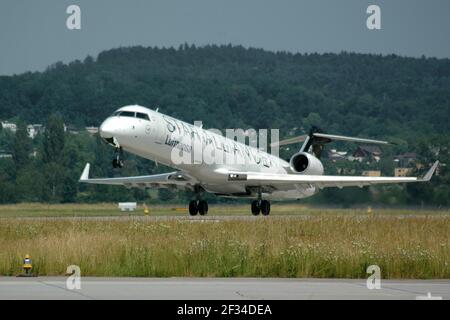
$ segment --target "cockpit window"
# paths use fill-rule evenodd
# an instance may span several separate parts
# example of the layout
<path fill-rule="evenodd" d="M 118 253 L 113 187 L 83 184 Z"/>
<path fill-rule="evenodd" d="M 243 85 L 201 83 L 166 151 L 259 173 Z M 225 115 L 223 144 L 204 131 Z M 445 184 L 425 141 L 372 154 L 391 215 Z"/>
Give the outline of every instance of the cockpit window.
<path fill-rule="evenodd" d="M 148 121 L 150 120 L 148 114 L 142 113 L 137 112 L 136 114 L 136 118 L 145 119 L 143 120 L 148 120 Z"/>
<path fill-rule="evenodd" d="M 127 111 L 121 111 L 119 115 L 118 113 L 118 116 L 125 117 L 135 117 L 135 112 Z"/>
<path fill-rule="evenodd" d="M 111 115 L 114 116 L 133 117 L 150 121 L 149 115 L 145 113 L 136 112 L 130 111 L 116 111 Z"/>

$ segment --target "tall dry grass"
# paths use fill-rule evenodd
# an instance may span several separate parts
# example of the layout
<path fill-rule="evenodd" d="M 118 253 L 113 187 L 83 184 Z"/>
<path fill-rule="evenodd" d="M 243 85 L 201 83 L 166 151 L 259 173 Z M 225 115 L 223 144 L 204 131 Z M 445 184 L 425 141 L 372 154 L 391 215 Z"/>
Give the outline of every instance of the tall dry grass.
<path fill-rule="evenodd" d="M 34 261 L 34 272 L 43 275 L 63 275 L 68 265 L 80 265 L 82 275 L 103 276 L 154 276 L 158 277 L 177 276 L 206 276 L 227 277 L 232 276 L 265 277 L 316 277 L 365 278 L 367 265 L 378 264 L 381 268 L 383 278 L 450 278 L 450 215 L 432 215 L 401 217 L 378 216 L 372 217 L 356 215 L 318 215 L 302 219 L 274 217 L 265 218 L 257 217 L 249 221 L 241 220 L 193 222 L 188 220 L 176 221 L 149 221 L 133 219 L 124 221 L 66 220 L 34 220 L 0 219 L 0 275 L 13 275 L 21 272 L 21 260 L 26 252 L 31 254 Z"/>

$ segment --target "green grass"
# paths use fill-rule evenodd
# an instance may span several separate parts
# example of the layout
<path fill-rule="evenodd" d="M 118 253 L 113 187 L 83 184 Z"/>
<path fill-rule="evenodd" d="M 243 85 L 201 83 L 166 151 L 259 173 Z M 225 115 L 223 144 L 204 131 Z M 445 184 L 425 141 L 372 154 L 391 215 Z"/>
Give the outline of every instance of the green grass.
<path fill-rule="evenodd" d="M 56 204 L 24 203 L 22 204 L 0 205 L 0 218 L 17 217 L 70 217 L 133 216 L 144 216 L 143 205 L 139 203 L 137 210 L 133 212 L 122 212 L 118 209 L 117 204 L 110 203 L 90 204 Z M 368 215 L 367 208 L 352 209 L 319 208 L 296 204 L 274 203 L 272 205 L 271 216 L 302 215 L 344 215 L 348 216 L 353 215 Z M 450 215 L 450 210 L 420 210 L 398 209 L 372 209 L 373 214 L 377 216 L 384 215 Z M 149 205 L 150 212 L 150 216 L 188 216 L 187 205 L 183 204 L 179 205 Z M 221 215 L 250 215 L 250 204 L 246 205 L 210 205 L 208 216 Z"/>
<path fill-rule="evenodd" d="M 81 216 L 122 215 L 113 205 L 32 205 L 0 206 L 0 242 L 0 275 L 13 275 L 21 272 L 21 260 L 26 253 L 30 253 L 34 261 L 34 272 L 43 275 L 64 275 L 68 264 L 80 265 L 82 275 L 101 276 L 146 276 L 166 277 L 171 276 L 244 277 L 313 277 L 366 278 L 366 267 L 374 263 L 381 267 L 383 278 L 450 278 L 450 216 L 448 211 L 420 211 L 420 216 L 409 210 L 374 210 L 370 217 L 365 210 L 314 209 L 291 205 L 273 205 L 273 216 L 242 220 L 192 222 L 188 220 L 172 220 L 162 221 L 128 218 L 102 221 L 81 219 L 49 220 L 4 218 L 14 216 Z M 210 208 L 212 214 L 242 214 L 249 215 L 247 206 L 222 207 Z M 150 207 L 151 215 L 187 215 L 186 212 L 174 211 L 171 206 Z M 306 219 L 276 217 L 282 214 L 295 215 L 308 214 Z M 143 215 L 141 209 L 136 215 Z"/>

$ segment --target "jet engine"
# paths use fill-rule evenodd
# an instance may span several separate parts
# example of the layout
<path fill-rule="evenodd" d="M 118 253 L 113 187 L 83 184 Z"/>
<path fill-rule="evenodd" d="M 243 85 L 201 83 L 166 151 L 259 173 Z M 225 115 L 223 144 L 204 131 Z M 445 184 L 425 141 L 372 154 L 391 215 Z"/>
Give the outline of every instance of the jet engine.
<path fill-rule="evenodd" d="M 290 166 L 291 170 L 295 173 L 299 173 L 309 175 L 322 175 L 324 171 L 323 166 L 320 160 L 311 154 L 304 152 L 300 152 L 293 155 L 290 160 Z"/>

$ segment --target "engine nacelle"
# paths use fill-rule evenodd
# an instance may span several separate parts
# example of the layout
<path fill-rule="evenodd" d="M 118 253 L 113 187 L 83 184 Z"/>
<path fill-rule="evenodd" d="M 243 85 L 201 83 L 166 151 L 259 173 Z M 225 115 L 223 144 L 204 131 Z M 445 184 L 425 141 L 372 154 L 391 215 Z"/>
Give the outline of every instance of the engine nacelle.
<path fill-rule="evenodd" d="M 290 168 L 294 173 L 298 173 L 310 175 L 321 175 L 325 172 L 322 164 L 320 160 L 314 156 L 308 153 L 304 152 L 300 152 L 293 155 L 290 160 Z"/>

